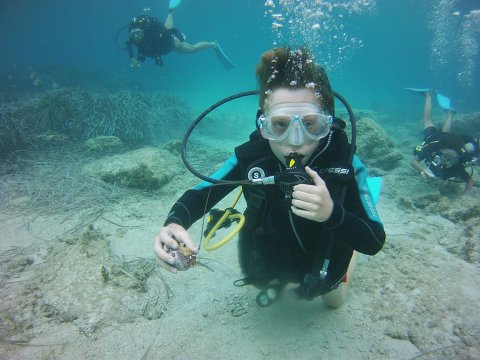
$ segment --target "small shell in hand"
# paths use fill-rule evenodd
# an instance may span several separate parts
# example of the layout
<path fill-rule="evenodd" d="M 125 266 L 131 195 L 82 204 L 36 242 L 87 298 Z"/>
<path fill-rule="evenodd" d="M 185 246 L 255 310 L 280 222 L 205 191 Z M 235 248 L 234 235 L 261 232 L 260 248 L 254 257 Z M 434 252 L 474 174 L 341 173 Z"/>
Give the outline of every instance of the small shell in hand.
<path fill-rule="evenodd" d="M 168 249 L 166 252 L 175 258 L 175 262 L 172 266 L 176 268 L 177 270 L 184 271 L 188 269 L 194 265 L 196 260 L 196 254 L 191 251 L 188 247 L 186 247 L 184 243 L 179 243 L 177 249 Z"/>

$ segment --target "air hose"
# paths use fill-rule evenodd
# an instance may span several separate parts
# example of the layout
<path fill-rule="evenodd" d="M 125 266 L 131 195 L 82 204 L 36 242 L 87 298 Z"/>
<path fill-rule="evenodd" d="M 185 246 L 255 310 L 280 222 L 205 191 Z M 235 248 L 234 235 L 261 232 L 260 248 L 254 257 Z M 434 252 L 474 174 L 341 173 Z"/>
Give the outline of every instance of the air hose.
<path fill-rule="evenodd" d="M 242 189 L 240 189 L 231 206 L 225 210 L 213 209 L 210 212 L 207 228 L 204 233 L 205 238 L 204 247 L 208 251 L 217 249 L 224 245 L 234 237 L 240 230 L 243 226 L 245 221 L 245 216 L 234 209 L 234 208 L 242 193 Z M 210 244 L 210 240 L 215 236 L 217 230 L 224 227 L 229 227 L 232 221 L 237 222 L 237 226 L 225 237 L 215 243 Z M 215 225 L 210 224 L 215 222 Z"/>
<path fill-rule="evenodd" d="M 224 210 L 212 209 L 210 212 L 210 219 L 209 223 L 217 220 L 214 225 L 208 225 L 204 233 L 206 240 L 203 247 L 207 250 L 213 250 L 217 249 L 225 244 L 235 236 L 241 229 L 245 221 L 245 217 L 237 211 L 233 210 L 241 195 L 242 190 L 240 190 L 230 208 Z M 258 91 L 254 90 L 232 95 L 217 102 L 206 109 L 197 117 L 187 130 L 182 141 L 181 153 L 182 159 L 186 167 L 192 174 L 209 183 L 216 185 L 222 185 L 255 186 L 271 184 L 277 184 L 282 186 L 282 178 L 285 176 L 267 178 L 263 178 L 255 181 L 248 180 L 240 181 L 231 181 L 216 179 L 203 175 L 191 166 L 187 158 L 186 149 L 189 137 L 198 123 L 206 117 L 211 112 L 222 105 L 230 101 L 243 97 L 254 95 L 258 95 Z M 350 152 L 348 158 L 349 163 L 351 164 L 355 148 L 356 129 L 355 124 L 355 117 L 351 108 L 344 98 L 340 94 L 333 92 L 335 97 L 343 103 L 348 113 L 350 122 L 352 126 L 352 135 Z M 232 221 L 237 221 L 237 225 L 232 232 L 222 239 L 210 245 L 210 241 L 215 235 L 216 231 L 223 227 L 228 227 Z M 343 203 L 345 195 L 345 187 L 340 196 L 339 203 Z M 329 246 L 329 252 L 332 251 Z"/>

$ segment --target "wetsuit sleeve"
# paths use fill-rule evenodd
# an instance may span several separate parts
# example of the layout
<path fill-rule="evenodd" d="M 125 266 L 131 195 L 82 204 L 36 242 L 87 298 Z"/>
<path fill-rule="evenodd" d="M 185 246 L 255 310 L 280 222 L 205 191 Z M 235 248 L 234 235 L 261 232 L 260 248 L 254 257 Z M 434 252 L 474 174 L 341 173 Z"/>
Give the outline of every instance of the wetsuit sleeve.
<path fill-rule="evenodd" d="M 181 224 L 187 230 L 193 223 L 199 219 L 229 193 L 237 187 L 236 185 L 214 185 L 204 182 L 185 192 L 177 201 L 171 209 L 163 226 L 165 226 L 171 223 Z M 211 176 L 217 179 L 230 180 L 241 180 L 241 173 L 234 157 L 232 157 L 218 170 Z"/>
<path fill-rule="evenodd" d="M 334 201 L 334 207 L 331 216 L 325 223 L 327 228 L 333 230 L 355 250 L 368 255 L 374 255 L 381 250 L 385 241 L 385 234 L 383 225 L 377 217 L 367 213 L 360 199 L 358 190 L 355 184 L 349 186 L 347 191 L 346 200 L 344 206 Z M 373 200 L 371 203 L 372 209 L 374 209 Z"/>

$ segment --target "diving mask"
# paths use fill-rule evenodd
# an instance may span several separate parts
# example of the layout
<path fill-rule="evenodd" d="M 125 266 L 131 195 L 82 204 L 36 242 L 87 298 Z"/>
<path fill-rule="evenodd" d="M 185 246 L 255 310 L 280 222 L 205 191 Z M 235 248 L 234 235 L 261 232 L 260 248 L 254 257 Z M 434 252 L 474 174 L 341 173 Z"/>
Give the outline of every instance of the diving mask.
<path fill-rule="evenodd" d="M 283 141 L 288 138 L 291 145 L 299 146 L 305 142 L 305 138 L 311 141 L 316 141 L 328 135 L 333 120 L 332 116 L 324 113 L 318 105 L 311 103 L 282 103 L 271 107 L 267 113 L 262 115 L 258 118 L 261 133 L 266 138 L 273 141 Z"/>
<path fill-rule="evenodd" d="M 130 31 L 130 35 L 133 39 L 138 41 L 139 40 L 143 39 L 144 35 L 144 31 L 142 29 L 138 28 L 135 28 Z"/>

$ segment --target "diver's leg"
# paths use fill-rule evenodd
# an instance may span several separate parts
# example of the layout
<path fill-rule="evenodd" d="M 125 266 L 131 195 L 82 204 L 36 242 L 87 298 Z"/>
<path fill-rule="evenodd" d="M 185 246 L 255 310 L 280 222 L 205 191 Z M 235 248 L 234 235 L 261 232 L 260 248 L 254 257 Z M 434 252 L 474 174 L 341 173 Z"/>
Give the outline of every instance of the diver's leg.
<path fill-rule="evenodd" d="M 474 185 L 474 179 L 472 177 L 468 177 L 470 178 L 466 181 L 464 190 L 464 194 L 466 194 L 470 193 Z"/>
<path fill-rule="evenodd" d="M 175 37 L 174 40 L 174 50 L 181 53 L 193 53 L 200 50 L 208 48 L 215 48 L 217 47 L 216 42 L 199 42 L 193 45 L 185 42 L 182 42 Z"/>
<path fill-rule="evenodd" d="M 357 253 L 358 252 L 354 251 L 351 258 L 348 269 L 346 274 L 347 278 L 346 282 L 341 282 L 337 288 L 333 290 L 326 294 L 322 295 L 322 300 L 329 306 L 336 309 L 340 307 L 345 301 L 348 290 L 354 269 L 356 263 Z"/>
<path fill-rule="evenodd" d="M 167 17 L 165 21 L 164 25 L 167 29 L 171 29 L 174 28 L 173 17 L 173 11 L 169 9 Z"/>
<path fill-rule="evenodd" d="M 442 128 L 442 132 L 449 133 L 451 128 L 452 120 L 453 120 L 454 110 L 450 110 L 447 112 L 447 116 Z"/>
<path fill-rule="evenodd" d="M 425 129 L 429 127 L 434 127 L 432 120 L 431 109 L 432 111 L 432 92 L 428 90 L 425 94 L 424 114 L 423 119 L 423 128 Z"/>

